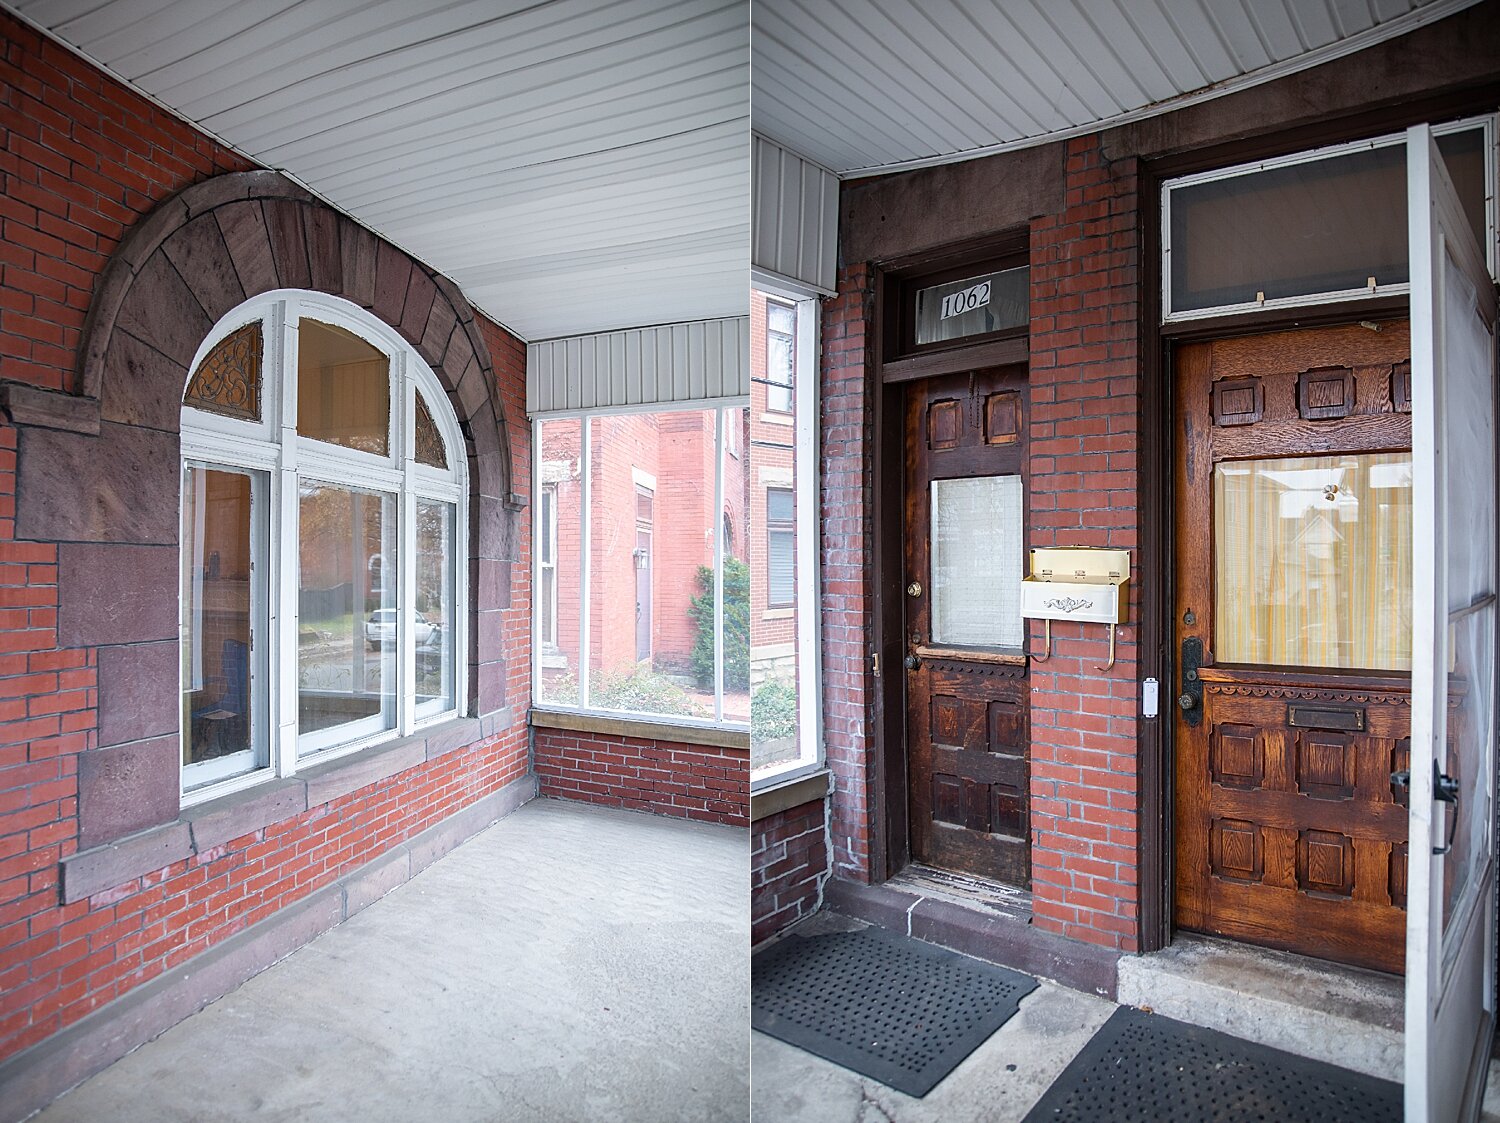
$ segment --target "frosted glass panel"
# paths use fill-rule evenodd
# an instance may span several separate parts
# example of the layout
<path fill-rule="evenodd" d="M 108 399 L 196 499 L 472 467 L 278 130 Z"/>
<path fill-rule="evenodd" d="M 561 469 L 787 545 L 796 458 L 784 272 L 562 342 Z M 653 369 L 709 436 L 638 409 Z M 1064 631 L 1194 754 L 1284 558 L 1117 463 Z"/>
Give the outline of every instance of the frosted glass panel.
<path fill-rule="evenodd" d="M 1023 643 L 1023 627 L 1020 612 L 1020 584 L 1022 576 L 1022 486 L 1020 476 L 1008 475 L 931 482 L 931 603 L 932 641 L 938 644 L 987 647 L 1020 647 Z"/>
<path fill-rule="evenodd" d="M 1411 454 L 1383 453 L 1228 462 L 1215 466 L 1214 488 L 1216 591 L 1215 655 L 1222 662 L 1360 669 L 1406 670 L 1410 667 L 1412 614 Z"/>

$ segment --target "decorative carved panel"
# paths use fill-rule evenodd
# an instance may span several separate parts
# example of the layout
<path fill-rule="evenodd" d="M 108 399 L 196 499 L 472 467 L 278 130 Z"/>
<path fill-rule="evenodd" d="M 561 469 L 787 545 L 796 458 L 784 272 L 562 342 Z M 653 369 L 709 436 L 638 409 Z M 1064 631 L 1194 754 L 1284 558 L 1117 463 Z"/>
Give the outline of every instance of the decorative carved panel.
<path fill-rule="evenodd" d="M 1391 372 L 1391 401 L 1394 411 L 1400 413 L 1411 413 L 1411 365 L 1409 360 L 1393 365 Z"/>
<path fill-rule="evenodd" d="M 933 695 L 930 700 L 930 737 L 935 744 L 957 745 L 962 743 L 963 733 L 962 702 L 957 698 L 950 695 Z"/>
<path fill-rule="evenodd" d="M 443 440 L 436 424 L 421 393 L 416 392 L 415 444 L 414 457 L 417 463 L 445 470 L 448 466 Z"/>
<path fill-rule="evenodd" d="M 257 321 L 239 328 L 220 342 L 199 365 L 188 383 L 183 403 L 200 410 L 242 420 L 259 421 L 261 416 L 262 351 L 263 347 L 261 324 Z"/>
<path fill-rule="evenodd" d="M 1229 788 L 1251 790 L 1261 787 L 1264 779 L 1264 753 L 1259 731 L 1254 726 L 1224 723 L 1214 727 L 1210 744 L 1210 767 L 1213 782 Z"/>
<path fill-rule="evenodd" d="M 1249 425 L 1260 421 L 1264 414 L 1265 393 L 1261 379 L 1257 377 L 1222 379 L 1214 383 L 1212 389 L 1212 413 L 1215 426 L 1226 427 Z"/>
<path fill-rule="evenodd" d="M 1264 872 L 1264 849 L 1261 829 L 1258 824 L 1244 820 L 1226 819 L 1215 819 L 1211 825 L 1210 838 L 1210 866 L 1215 876 L 1242 881 L 1260 881 Z"/>
<path fill-rule="evenodd" d="M 1344 800 L 1352 797 L 1355 786 L 1355 762 L 1354 739 L 1349 735 L 1325 731 L 1308 730 L 1298 733 L 1296 753 L 1296 777 L 1299 791 L 1314 798 Z"/>
<path fill-rule="evenodd" d="M 1347 897 L 1353 892 L 1354 854 L 1351 839 L 1340 832 L 1311 829 L 1301 832 L 1298 843 L 1298 882 L 1303 891 Z"/>
<path fill-rule="evenodd" d="M 1352 370 L 1346 367 L 1322 367 L 1305 371 L 1298 375 L 1297 391 L 1299 412 L 1304 419 L 1313 420 L 1339 419 L 1348 416 L 1355 410 L 1355 382 Z"/>
<path fill-rule="evenodd" d="M 1402 909 L 1407 907 L 1409 845 L 1403 842 L 1392 846 L 1389 861 L 1389 895 L 1392 904 Z"/>
<path fill-rule="evenodd" d="M 1020 418 L 1020 394 L 1014 390 L 989 394 L 985 400 L 985 440 L 989 445 L 1012 444 L 1019 440 Z"/>
<path fill-rule="evenodd" d="M 1027 725 L 1021 704 L 1007 700 L 991 700 L 988 704 L 988 751 L 1020 756 L 1025 754 L 1027 747 Z"/>
<path fill-rule="evenodd" d="M 962 826 L 965 821 L 963 806 L 963 788 L 959 778 L 950 774 L 934 773 L 932 777 L 932 816 L 935 820 Z"/>
<path fill-rule="evenodd" d="M 928 410 L 928 447 L 933 450 L 945 450 L 957 447 L 962 429 L 962 415 L 959 403 L 953 399 L 942 399 L 930 403 Z"/>

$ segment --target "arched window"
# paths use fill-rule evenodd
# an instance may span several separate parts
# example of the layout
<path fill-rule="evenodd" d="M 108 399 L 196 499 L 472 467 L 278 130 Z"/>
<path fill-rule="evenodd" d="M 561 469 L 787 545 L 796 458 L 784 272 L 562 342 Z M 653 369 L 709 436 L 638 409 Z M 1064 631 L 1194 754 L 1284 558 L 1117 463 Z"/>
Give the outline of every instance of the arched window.
<path fill-rule="evenodd" d="M 199 348 L 184 396 L 182 413 L 181 642 L 183 785 L 186 800 L 197 800 L 404 734 L 465 710 L 467 463 L 457 422 L 435 374 L 398 333 L 347 301 L 321 294 L 283 290 L 250 300 L 223 318 Z"/>

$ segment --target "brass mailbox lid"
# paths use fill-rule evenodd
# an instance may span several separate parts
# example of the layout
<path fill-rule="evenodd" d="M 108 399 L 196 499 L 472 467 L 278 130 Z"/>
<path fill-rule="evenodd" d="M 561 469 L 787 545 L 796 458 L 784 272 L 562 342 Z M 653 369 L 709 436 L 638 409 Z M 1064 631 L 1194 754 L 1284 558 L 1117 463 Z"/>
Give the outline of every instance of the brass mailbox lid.
<path fill-rule="evenodd" d="M 1130 570 L 1130 555 L 1128 550 L 1097 548 L 1036 548 L 1031 550 L 1031 575 L 1041 580 L 1123 582 L 1128 579 Z"/>

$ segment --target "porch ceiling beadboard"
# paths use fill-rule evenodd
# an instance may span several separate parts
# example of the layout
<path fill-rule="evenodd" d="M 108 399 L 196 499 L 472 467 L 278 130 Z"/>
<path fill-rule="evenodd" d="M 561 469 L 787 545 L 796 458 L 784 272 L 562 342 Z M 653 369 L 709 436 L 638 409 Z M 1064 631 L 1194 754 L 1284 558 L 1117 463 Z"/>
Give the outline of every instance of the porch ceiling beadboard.
<path fill-rule="evenodd" d="M 1401 34 L 1472 5 L 1472 0 L 921 0 L 756 0 L 753 41 L 754 126 L 757 132 L 846 176 L 956 160 L 1034 144 L 1176 108 L 1189 99 L 1215 96 L 1308 67 Z"/>
<path fill-rule="evenodd" d="M 764 137 L 755 134 L 752 152 L 752 268 L 777 277 L 790 279 L 831 295 L 836 285 L 839 186 L 837 175 Z"/>
<path fill-rule="evenodd" d="M 749 395 L 749 317 L 733 317 L 571 337 L 529 344 L 527 360 L 527 411 L 532 414 L 570 410 L 711 401 Z"/>
<path fill-rule="evenodd" d="M 528 339 L 671 321 L 741 315 L 746 309 L 745 263 L 749 244 L 748 6 L 741 0 L 463 0 L 444 5 L 332 0 L 2 0 L 15 11 L 248 156 L 284 172 L 458 283 L 472 303 Z"/>

